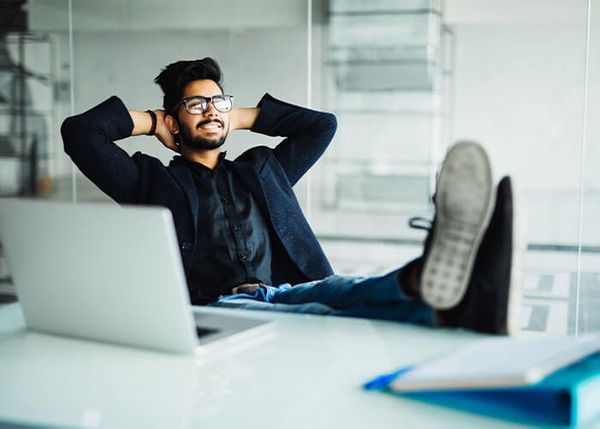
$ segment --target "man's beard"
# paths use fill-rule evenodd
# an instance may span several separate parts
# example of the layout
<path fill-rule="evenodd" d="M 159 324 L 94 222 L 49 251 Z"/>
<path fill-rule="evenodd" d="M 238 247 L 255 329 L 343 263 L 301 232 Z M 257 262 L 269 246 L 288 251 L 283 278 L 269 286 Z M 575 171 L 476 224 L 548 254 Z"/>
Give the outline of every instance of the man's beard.
<path fill-rule="evenodd" d="M 201 137 L 197 135 L 192 135 L 188 128 L 180 125 L 181 133 L 181 138 L 183 145 L 188 146 L 195 149 L 206 150 L 210 150 L 215 149 L 220 147 L 224 144 L 227 137 L 227 133 L 224 133 L 221 138 L 217 139 L 208 139 Z M 204 121 L 198 124 L 197 128 L 199 128 L 203 125 L 214 121 L 207 120 L 209 121 Z M 221 123 L 222 127 L 224 124 L 220 121 L 215 121 Z"/>

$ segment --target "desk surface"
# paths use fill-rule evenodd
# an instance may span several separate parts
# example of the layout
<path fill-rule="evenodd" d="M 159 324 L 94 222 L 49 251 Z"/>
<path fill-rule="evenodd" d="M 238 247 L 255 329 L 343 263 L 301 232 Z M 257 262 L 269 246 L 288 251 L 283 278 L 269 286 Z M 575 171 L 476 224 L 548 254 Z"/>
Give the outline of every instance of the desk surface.
<path fill-rule="evenodd" d="M 203 357 L 186 357 L 47 335 L 26 331 L 18 303 L 0 308 L 0 421 L 63 426 L 143 428 L 209 427 L 316 428 L 459 427 L 464 428 L 517 427 L 498 420 L 461 412 L 415 401 L 362 390 L 359 386 L 372 376 L 443 353 L 480 338 L 476 334 L 429 329 L 394 323 L 359 319 L 256 312 L 242 314 L 275 320 L 274 335 L 258 343 L 249 343 L 214 351 Z M 243 311 L 201 308 L 196 311 L 232 314 Z"/>

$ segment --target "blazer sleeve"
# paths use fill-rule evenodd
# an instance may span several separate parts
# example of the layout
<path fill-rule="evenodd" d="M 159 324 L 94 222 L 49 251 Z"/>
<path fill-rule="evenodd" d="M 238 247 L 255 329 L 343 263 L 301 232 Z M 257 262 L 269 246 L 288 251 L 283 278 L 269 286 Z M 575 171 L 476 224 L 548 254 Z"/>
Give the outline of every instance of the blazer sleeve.
<path fill-rule="evenodd" d="M 113 142 L 130 136 L 133 129 L 133 122 L 126 107 L 118 97 L 114 96 L 84 113 L 67 118 L 60 127 L 65 151 L 81 171 L 88 178 L 104 192 L 119 203 L 126 203 L 134 201 L 138 186 L 139 174 L 137 165 L 127 152 Z"/>
<path fill-rule="evenodd" d="M 252 131 L 270 136 L 281 136 L 286 138 L 273 149 L 275 157 L 283 168 L 292 186 L 307 172 L 322 155 L 334 136 L 337 126 L 337 121 L 333 114 L 313 110 L 290 104 L 276 99 L 266 93 L 257 105 L 261 110 L 253 127 Z"/>

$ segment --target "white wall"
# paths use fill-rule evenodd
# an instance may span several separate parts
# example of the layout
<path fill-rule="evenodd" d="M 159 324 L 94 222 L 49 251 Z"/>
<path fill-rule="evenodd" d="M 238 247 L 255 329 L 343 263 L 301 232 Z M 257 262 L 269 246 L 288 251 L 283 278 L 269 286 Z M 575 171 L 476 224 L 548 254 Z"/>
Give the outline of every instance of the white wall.
<path fill-rule="evenodd" d="M 518 176 L 532 189 L 573 189 L 578 187 L 582 123 L 585 26 L 585 0 L 512 0 L 499 2 L 492 0 L 446 0 L 445 19 L 455 32 L 456 39 L 453 139 L 472 138 L 483 142 L 492 154 L 498 173 L 508 172 Z M 124 97 L 133 107 L 144 108 L 155 105 L 161 93 L 151 81 L 162 65 L 177 59 L 213 55 L 223 63 L 227 83 L 239 102 L 251 104 L 266 88 L 296 102 L 306 103 L 306 2 L 302 0 L 254 0 L 250 2 L 227 0 L 218 2 L 178 1 L 167 3 L 159 0 L 133 1 L 92 1 L 74 0 L 76 92 L 77 111 L 90 106 L 114 92 Z M 33 29 L 59 31 L 68 29 L 65 0 L 32 0 L 30 7 L 30 23 Z M 598 135 L 592 128 L 588 136 L 588 156 L 599 160 Z M 588 177 L 588 185 L 599 189 L 600 178 L 592 172 Z M 591 111 L 599 111 L 600 96 L 590 97 Z M 600 56 L 594 55 L 590 67 L 591 71 L 600 69 Z M 590 89 L 598 92 L 600 81 L 591 74 Z M 59 171 L 67 171 L 68 164 L 61 161 Z M 315 0 L 315 9 L 322 8 L 322 2 Z M 97 82 L 93 85 L 86 84 L 92 79 Z"/>
<path fill-rule="evenodd" d="M 485 144 L 491 154 L 498 173 L 510 173 L 518 177 L 527 190 L 573 191 L 579 189 L 584 93 L 586 2 L 558 0 L 497 2 L 473 0 L 449 0 L 447 18 L 456 35 L 455 89 L 453 139 L 472 138 Z M 589 173 L 585 190 L 600 190 L 600 173 L 592 166 L 598 160 L 598 145 L 599 131 L 591 128 L 587 136 Z M 590 76 L 590 94 L 597 93 L 600 81 L 592 72 Z M 591 96 L 588 101 L 591 111 L 598 111 L 600 98 Z M 600 58 L 594 54 L 589 65 L 591 71 L 600 69 Z M 596 49 L 600 42 L 592 40 Z"/>
<path fill-rule="evenodd" d="M 166 2 L 162 0 L 127 1 L 117 0 L 73 0 L 75 113 L 82 112 L 112 95 L 119 95 L 129 108 L 141 110 L 161 107 L 162 93 L 153 80 L 163 67 L 174 61 L 213 56 L 223 68 L 226 91 L 235 96 L 237 106 L 254 106 L 265 92 L 302 105 L 307 103 L 306 12 L 306 0 L 254 0 L 250 1 L 222 0 L 216 2 L 189 0 Z M 69 55 L 68 48 L 68 4 L 66 0 L 29 0 L 29 23 L 32 31 L 51 32 L 57 36 L 61 68 L 60 79 L 68 80 Z M 141 150 L 168 163 L 174 153 L 162 147 L 155 138 L 139 137 L 120 143 L 130 153 Z M 226 148 L 231 156 L 235 156 L 251 145 L 262 144 L 275 144 L 274 140 L 239 132 L 229 137 Z M 70 175 L 71 163 L 63 152 L 58 123 L 53 128 L 53 144 L 56 148 L 52 170 L 58 175 Z M 58 103 L 56 107 L 60 119 L 70 114 L 69 103 Z"/>
<path fill-rule="evenodd" d="M 84 32 L 75 34 L 75 61 L 76 67 L 75 90 L 77 111 L 85 110 L 113 94 L 118 95 L 129 108 L 140 110 L 161 107 L 162 95 L 159 87 L 152 82 L 154 78 L 164 66 L 173 61 L 211 56 L 219 62 L 224 72 L 225 91 L 235 96 L 235 103 L 239 106 L 254 106 L 265 92 L 269 91 L 273 95 L 297 103 L 306 103 L 306 37 L 304 31 L 296 29 L 286 30 L 273 29 L 231 33 L 226 31 L 145 33 L 141 32 L 97 33 Z M 140 137 L 126 141 L 123 146 L 129 151 L 141 150 L 159 157 L 166 163 L 174 153 L 163 148 L 155 138 Z M 232 134 L 225 147 L 234 155 L 240 153 L 251 144 L 264 143 L 268 140 L 242 132 Z"/>
<path fill-rule="evenodd" d="M 179 30 L 186 30 L 235 28 L 240 30 L 262 28 L 285 28 L 303 26 L 306 20 L 306 0 L 127 0 L 72 0 L 74 25 L 85 31 L 127 31 L 157 32 Z M 28 0 L 29 28 L 41 31 L 68 31 L 69 22 L 64 12 L 68 7 L 68 0 Z"/>

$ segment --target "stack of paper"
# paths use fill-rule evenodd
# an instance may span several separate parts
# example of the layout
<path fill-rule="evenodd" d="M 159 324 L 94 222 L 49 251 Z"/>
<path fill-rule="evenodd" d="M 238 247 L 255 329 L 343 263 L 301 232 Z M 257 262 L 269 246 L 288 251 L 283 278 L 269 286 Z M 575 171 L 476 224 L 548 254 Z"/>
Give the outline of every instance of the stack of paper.
<path fill-rule="evenodd" d="M 376 378 L 365 385 L 366 389 L 382 389 L 388 392 L 425 400 L 474 412 L 545 424 L 573 425 L 588 421 L 600 415 L 600 335 L 590 335 L 578 338 L 549 338 L 531 339 L 497 338 L 481 340 L 453 353 L 410 368 L 405 368 Z"/>

